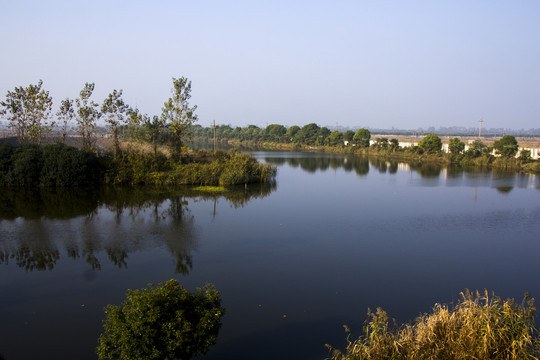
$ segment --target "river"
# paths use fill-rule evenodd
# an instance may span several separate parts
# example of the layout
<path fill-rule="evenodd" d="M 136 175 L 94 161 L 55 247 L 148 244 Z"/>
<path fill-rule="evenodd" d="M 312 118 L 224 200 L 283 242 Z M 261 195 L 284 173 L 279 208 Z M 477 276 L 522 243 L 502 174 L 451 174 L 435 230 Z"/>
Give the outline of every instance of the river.
<path fill-rule="evenodd" d="M 127 289 L 136 289 L 175 278 L 190 291 L 210 281 L 220 291 L 226 312 L 217 342 L 202 359 L 324 359 L 328 354 L 325 344 L 345 348 L 344 323 L 357 335 L 361 330 L 368 308 L 381 307 L 400 322 L 409 321 L 419 314 L 429 312 L 435 303 L 453 303 L 464 289 L 493 290 L 498 296 L 521 299 L 525 291 L 540 297 L 540 176 L 433 166 L 415 166 L 382 160 L 307 153 L 253 152 L 258 159 L 278 166 L 276 184 L 237 187 L 227 196 L 201 194 L 190 188 L 161 189 L 147 188 L 109 188 L 96 190 L 16 191 L 3 189 L 0 198 L 0 354 L 6 359 L 96 359 L 95 349 L 104 316 L 103 306 L 122 303 Z"/>

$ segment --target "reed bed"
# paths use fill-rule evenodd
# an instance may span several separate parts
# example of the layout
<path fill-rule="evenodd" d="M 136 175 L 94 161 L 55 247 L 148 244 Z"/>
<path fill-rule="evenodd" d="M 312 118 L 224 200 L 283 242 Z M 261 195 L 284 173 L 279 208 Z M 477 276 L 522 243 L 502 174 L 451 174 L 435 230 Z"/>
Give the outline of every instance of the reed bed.
<path fill-rule="evenodd" d="M 419 316 L 414 322 L 397 327 L 390 327 L 387 313 L 379 308 L 374 312 L 369 311 L 363 335 L 356 339 L 351 339 L 350 331 L 346 326 L 348 346 L 344 352 L 328 346 L 332 360 L 388 359 L 472 359 L 478 360 L 497 359 L 538 359 L 540 355 L 540 343 L 534 321 L 536 306 L 534 299 L 526 293 L 522 302 L 518 303 L 511 299 L 504 300 L 486 291 L 473 293 L 467 290 L 460 294 L 461 298 L 454 307 L 438 304 L 433 307 L 432 313 Z"/>

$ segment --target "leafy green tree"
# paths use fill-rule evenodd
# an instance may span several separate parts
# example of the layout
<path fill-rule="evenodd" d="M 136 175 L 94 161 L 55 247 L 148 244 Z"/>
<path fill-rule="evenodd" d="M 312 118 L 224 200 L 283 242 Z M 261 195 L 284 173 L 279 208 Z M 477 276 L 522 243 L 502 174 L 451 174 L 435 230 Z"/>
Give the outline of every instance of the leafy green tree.
<path fill-rule="evenodd" d="M 288 141 L 294 141 L 294 138 L 300 129 L 300 127 L 296 125 L 293 125 L 287 129 L 286 136 Z"/>
<path fill-rule="evenodd" d="M 62 142 L 64 145 L 67 135 L 69 126 L 72 122 L 75 117 L 75 112 L 73 102 L 74 101 L 67 98 L 61 101 L 60 109 L 56 114 L 60 122 L 59 121 L 61 132 L 62 138 Z"/>
<path fill-rule="evenodd" d="M 101 108 L 101 112 L 104 117 L 105 115 L 105 120 L 112 135 L 114 144 L 115 156 L 117 156 L 119 149 L 119 131 L 121 124 L 125 123 L 126 119 L 124 115 L 129 108 L 125 103 L 122 97 L 123 90 L 118 91 L 115 89 L 108 96 L 104 101 Z"/>
<path fill-rule="evenodd" d="M 526 163 L 531 161 L 532 159 L 531 155 L 531 151 L 529 150 L 524 149 L 520 151 L 520 154 L 518 158 L 520 161 Z"/>
<path fill-rule="evenodd" d="M 224 313 L 225 309 L 221 307 L 220 293 L 209 283 L 202 289 L 197 289 L 194 295 L 186 290 L 175 280 L 171 279 L 164 284 L 160 283 L 156 288 L 152 284 L 141 290 L 127 290 L 127 300 L 123 302 L 121 306 L 109 305 L 105 308 L 104 332 L 99 338 L 99 344 L 97 351 L 99 359 L 189 359 L 197 355 L 206 353 L 209 347 L 215 343 L 221 325 L 220 320 Z"/>
<path fill-rule="evenodd" d="M 374 147 L 378 149 L 379 150 L 386 150 L 388 147 L 389 146 L 388 139 L 384 137 L 379 138 L 375 139 Z"/>
<path fill-rule="evenodd" d="M 30 84 L 27 88 L 20 87 L 16 87 L 13 92 L 9 91 L 6 96 L 6 100 L 0 103 L 3 108 L 1 112 L 7 116 L 10 127 L 16 130 L 19 143 L 21 143 L 26 139 L 32 143 L 40 143 L 47 134 L 51 131 L 53 124 L 49 120 L 53 102 L 52 98 L 49 94 L 49 92 L 42 89 L 43 82 L 41 79 L 36 85 Z"/>
<path fill-rule="evenodd" d="M 442 145 L 442 140 L 437 135 L 433 134 L 429 134 L 423 138 L 418 144 L 418 148 L 419 146 L 424 152 L 429 154 L 433 153 L 437 153 L 441 151 Z"/>
<path fill-rule="evenodd" d="M 76 110 L 77 131 L 82 139 L 82 147 L 86 150 L 92 150 L 95 143 L 95 136 L 94 129 L 95 129 L 97 120 L 102 116 L 98 109 L 99 105 L 90 99 L 95 87 L 94 83 L 85 83 L 83 90 L 81 90 L 80 97 L 75 100 Z"/>
<path fill-rule="evenodd" d="M 320 127 L 316 124 L 315 123 L 311 123 L 304 126 L 296 133 L 294 137 L 294 141 L 302 144 L 311 145 L 315 144 L 317 140 Z"/>
<path fill-rule="evenodd" d="M 126 110 L 127 118 L 128 132 L 127 136 L 132 142 L 135 138 L 135 134 L 137 126 L 141 124 L 144 124 L 146 117 L 146 115 L 141 114 L 138 108 L 131 108 L 131 107 Z M 163 118 L 162 121 L 164 121 Z"/>
<path fill-rule="evenodd" d="M 329 129 L 328 128 L 323 126 L 324 127 L 320 127 L 317 133 L 317 139 L 316 143 L 319 145 L 323 145 L 327 143 L 328 141 L 328 137 L 329 137 L 331 133 Z"/>
<path fill-rule="evenodd" d="M 177 155 L 181 155 L 181 149 L 183 140 L 188 134 L 190 127 L 197 119 L 197 115 L 194 113 L 198 106 L 189 107 L 189 103 L 188 101 L 191 97 L 191 82 L 186 78 L 182 77 L 178 79 L 173 78 L 173 88 L 171 89 L 172 97 L 169 98 L 162 109 L 162 120 L 170 127 L 172 134 L 172 140 L 173 150 Z"/>
<path fill-rule="evenodd" d="M 395 151 L 399 149 L 399 143 L 398 139 L 394 138 L 393 138 L 391 139 L 390 140 L 390 147 L 391 151 Z"/>
<path fill-rule="evenodd" d="M 287 130 L 283 125 L 275 124 L 269 124 L 264 130 L 264 135 L 265 139 L 272 141 L 278 141 L 282 140 L 285 135 L 287 131 Z"/>
<path fill-rule="evenodd" d="M 473 141 L 468 150 L 464 153 L 466 157 L 472 158 L 476 158 L 481 156 L 483 153 L 488 151 L 489 149 L 486 145 L 479 140 L 474 140 L 476 141 Z"/>
<path fill-rule="evenodd" d="M 353 137 L 353 140 L 357 146 L 364 147 L 364 148 L 369 147 L 370 144 L 371 134 L 369 130 L 364 128 L 362 128 L 358 130 L 357 131 Z"/>
<path fill-rule="evenodd" d="M 465 145 L 465 144 L 456 137 L 453 138 L 449 140 L 449 150 L 453 155 L 457 155 L 464 151 Z"/>
<path fill-rule="evenodd" d="M 356 133 L 352 130 L 348 130 L 343 133 L 343 140 L 345 141 L 352 142 L 355 134 Z"/>
<path fill-rule="evenodd" d="M 148 131 L 153 147 L 154 153 L 154 157 L 157 157 L 157 151 L 158 141 L 162 130 L 165 126 L 163 119 L 159 117 L 154 115 L 151 121 L 149 117 L 145 117 L 144 124 Z"/>
<path fill-rule="evenodd" d="M 328 138 L 331 145 L 343 145 L 343 133 L 337 130 L 333 130 L 335 131 L 332 131 Z"/>
<path fill-rule="evenodd" d="M 505 157 L 514 157 L 518 150 L 518 143 L 515 137 L 511 135 L 504 135 L 500 140 L 495 141 L 493 146 L 496 150 L 498 155 L 499 154 Z"/>

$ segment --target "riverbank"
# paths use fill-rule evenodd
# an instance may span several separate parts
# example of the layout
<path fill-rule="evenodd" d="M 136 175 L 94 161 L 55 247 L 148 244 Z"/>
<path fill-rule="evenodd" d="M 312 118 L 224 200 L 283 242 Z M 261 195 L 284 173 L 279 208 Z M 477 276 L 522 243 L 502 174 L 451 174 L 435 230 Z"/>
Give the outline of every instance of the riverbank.
<path fill-rule="evenodd" d="M 31 187 L 42 186 L 59 187 L 109 185 L 218 185 L 223 186 L 254 183 L 267 183 L 273 181 L 277 170 L 270 165 L 258 163 L 251 155 L 232 150 L 228 152 L 218 151 L 214 153 L 198 150 L 189 151 L 188 149 L 179 156 L 167 156 L 159 151 L 152 153 L 129 146 L 115 154 L 109 151 L 96 154 L 61 144 L 50 144 L 41 146 L 26 144 L 16 147 L 4 142 L 0 147 L 0 186 L 9 187 Z"/>
<path fill-rule="evenodd" d="M 234 139 L 230 139 L 219 142 L 220 145 L 226 144 L 226 145 L 241 149 L 253 149 L 269 151 L 285 151 L 318 152 L 353 156 L 358 155 L 370 156 L 406 162 L 439 164 L 444 165 L 455 164 L 465 168 L 470 167 L 479 167 L 493 169 L 499 169 L 527 173 L 540 173 L 540 163 L 538 160 L 496 156 L 492 154 L 493 148 L 484 144 L 484 150 L 466 152 L 456 155 L 440 151 L 433 153 L 419 152 L 417 146 L 390 148 L 380 148 L 374 145 L 367 147 L 337 145 L 333 146 L 329 145 L 307 145 L 296 143 L 288 143 L 250 140 L 246 141 L 242 141 Z M 198 138 L 197 141 L 206 141 L 210 144 L 207 139 Z"/>

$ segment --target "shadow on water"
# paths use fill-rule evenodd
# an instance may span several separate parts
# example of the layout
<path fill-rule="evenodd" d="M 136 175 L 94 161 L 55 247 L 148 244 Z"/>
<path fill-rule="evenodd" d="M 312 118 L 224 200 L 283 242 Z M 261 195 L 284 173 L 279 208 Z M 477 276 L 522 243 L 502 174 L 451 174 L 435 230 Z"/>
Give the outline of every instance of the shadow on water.
<path fill-rule="evenodd" d="M 176 273 L 188 274 L 192 267 L 191 251 L 195 249 L 197 236 L 194 218 L 189 209 L 189 203 L 193 201 L 216 201 L 223 198 L 234 208 L 242 207 L 252 199 L 267 197 L 275 188 L 275 184 L 256 184 L 249 186 L 232 188 L 222 193 L 207 193 L 192 187 L 175 188 L 129 187 L 109 187 L 98 189 L 46 189 L 6 191 L 0 193 L 0 225 L 3 235 L 0 239 L 0 264 L 14 263 L 19 267 L 28 271 L 52 271 L 61 257 L 63 247 L 66 257 L 76 260 L 84 260 L 94 272 L 101 270 L 100 254 L 105 254 L 110 262 L 119 268 L 128 268 L 128 254 L 157 245 L 166 248 L 174 259 Z M 65 227 L 61 232 L 56 231 L 57 221 L 62 221 Z"/>

